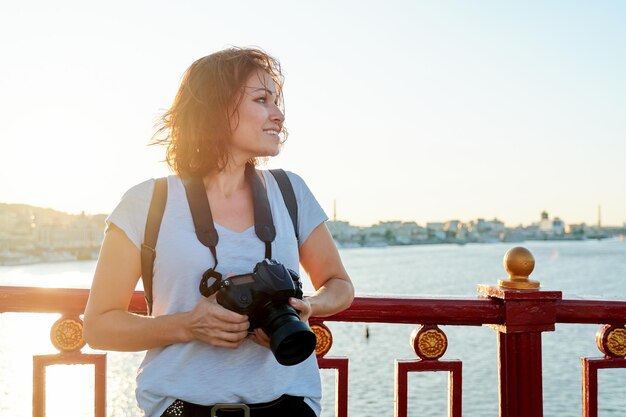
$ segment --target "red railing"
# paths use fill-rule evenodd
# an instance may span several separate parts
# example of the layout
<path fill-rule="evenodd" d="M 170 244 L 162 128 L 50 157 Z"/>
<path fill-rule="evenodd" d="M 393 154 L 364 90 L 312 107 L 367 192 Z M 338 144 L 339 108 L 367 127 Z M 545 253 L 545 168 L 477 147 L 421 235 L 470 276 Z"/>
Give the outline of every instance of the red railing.
<path fill-rule="evenodd" d="M 543 415 L 542 382 L 541 333 L 554 330 L 555 323 L 603 324 L 595 340 L 604 357 L 582 359 L 583 417 L 597 417 L 597 370 L 605 368 L 626 368 L 626 301 L 586 300 L 563 300 L 560 291 L 544 291 L 528 278 L 534 266 L 532 255 L 523 248 L 516 248 L 506 253 L 505 264 L 511 279 L 499 283 L 498 287 L 478 286 L 479 296 L 471 298 L 453 297 L 357 297 L 349 309 L 332 317 L 311 319 L 311 326 L 318 338 L 317 354 L 320 368 L 337 370 L 335 414 L 340 417 L 348 416 L 348 358 L 325 357 L 332 344 L 332 334 L 323 322 L 409 323 L 422 325 L 410 336 L 417 358 L 413 360 L 396 360 L 395 415 L 405 417 L 407 413 L 408 372 L 449 371 L 449 416 L 461 417 L 462 361 L 441 359 L 448 345 L 447 337 L 438 325 L 489 326 L 498 333 L 499 402 L 500 417 L 539 417 Z M 81 335 L 82 323 L 80 319 L 88 297 L 88 290 L 21 287 L 0 287 L 0 312 L 61 313 L 63 317 L 54 324 L 51 334 L 52 342 L 61 352 L 55 355 L 35 356 L 33 360 L 33 417 L 45 416 L 45 367 L 50 364 L 92 363 L 96 366 L 94 408 L 96 417 L 105 417 L 105 354 L 83 354 L 80 350 L 84 345 Z M 135 292 L 129 306 L 131 312 L 146 314 L 143 292 Z"/>

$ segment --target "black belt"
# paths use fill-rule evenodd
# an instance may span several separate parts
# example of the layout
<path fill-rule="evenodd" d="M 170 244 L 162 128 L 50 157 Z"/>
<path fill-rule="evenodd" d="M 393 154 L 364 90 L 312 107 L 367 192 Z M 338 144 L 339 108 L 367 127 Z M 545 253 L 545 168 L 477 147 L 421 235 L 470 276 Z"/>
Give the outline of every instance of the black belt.
<path fill-rule="evenodd" d="M 217 404 L 204 406 L 180 400 L 176 400 L 165 412 L 161 417 L 263 417 L 300 416 L 304 417 L 309 416 L 315 417 L 314 413 L 304 401 L 302 397 L 297 397 L 288 395 L 284 395 L 279 398 L 270 402 L 251 404 Z"/>

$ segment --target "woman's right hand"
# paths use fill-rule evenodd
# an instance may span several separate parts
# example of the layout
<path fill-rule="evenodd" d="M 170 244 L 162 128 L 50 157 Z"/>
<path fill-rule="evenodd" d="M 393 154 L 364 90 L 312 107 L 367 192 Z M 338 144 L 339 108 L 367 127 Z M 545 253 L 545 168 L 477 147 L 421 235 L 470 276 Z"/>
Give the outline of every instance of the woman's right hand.
<path fill-rule="evenodd" d="M 250 324 L 247 316 L 236 313 L 225 308 L 218 303 L 216 299 L 216 294 L 206 298 L 203 297 L 189 313 L 186 322 L 186 327 L 190 340 L 197 340 L 214 346 L 230 348 L 238 348 L 247 337 Z"/>
<path fill-rule="evenodd" d="M 191 311 L 154 317 L 138 315 L 129 312 L 128 307 L 141 273 L 141 259 L 139 250 L 117 226 L 112 223 L 106 233 L 95 272 L 93 282 L 85 312 L 83 330 L 85 339 L 92 348 L 103 350 L 126 351 L 142 351 L 165 346 L 197 340 L 211 345 L 232 348 L 238 347 L 247 336 L 249 325 L 248 317 L 226 309 L 217 303 L 216 297 L 202 298 Z"/>

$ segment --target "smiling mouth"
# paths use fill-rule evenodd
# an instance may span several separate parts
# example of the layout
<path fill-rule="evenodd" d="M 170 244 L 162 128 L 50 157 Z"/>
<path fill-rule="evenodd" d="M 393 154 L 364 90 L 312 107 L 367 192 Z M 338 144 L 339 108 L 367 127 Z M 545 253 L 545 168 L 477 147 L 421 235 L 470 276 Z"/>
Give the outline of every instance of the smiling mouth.
<path fill-rule="evenodd" d="M 281 132 L 274 130 L 264 130 L 264 134 L 265 133 L 272 136 L 279 137 L 279 133 Z"/>

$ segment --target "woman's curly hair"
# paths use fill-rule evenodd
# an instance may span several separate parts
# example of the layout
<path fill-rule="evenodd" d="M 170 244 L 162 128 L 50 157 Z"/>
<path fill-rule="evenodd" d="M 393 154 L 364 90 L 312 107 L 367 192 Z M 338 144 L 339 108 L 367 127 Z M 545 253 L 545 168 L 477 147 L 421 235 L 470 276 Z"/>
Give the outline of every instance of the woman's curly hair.
<path fill-rule="evenodd" d="M 283 98 L 282 94 L 283 78 L 279 61 L 258 48 L 229 48 L 198 59 L 186 71 L 171 108 L 162 115 L 156 125 L 158 129 L 152 138 L 152 143 L 166 146 L 166 162 L 175 173 L 182 177 L 201 177 L 223 170 L 229 161 L 229 145 L 232 131 L 231 120 L 238 118 L 237 109 L 243 97 L 242 92 L 248 79 L 255 71 L 262 70 L 269 74 L 276 86 L 276 93 L 281 109 L 283 108 Z M 283 141 L 286 137 L 286 131 L 282 131 Z M 251 163 L 257 165 L 256 157 Z"/>

